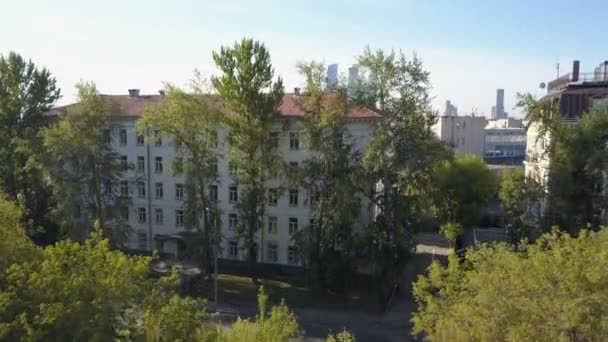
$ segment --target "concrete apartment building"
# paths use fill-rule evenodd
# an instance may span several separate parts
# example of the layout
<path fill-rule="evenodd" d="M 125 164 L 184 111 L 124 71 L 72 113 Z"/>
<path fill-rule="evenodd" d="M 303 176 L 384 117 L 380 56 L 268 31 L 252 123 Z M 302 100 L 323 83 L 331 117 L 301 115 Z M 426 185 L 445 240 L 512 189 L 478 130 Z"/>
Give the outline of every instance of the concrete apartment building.
<path fill-rule="evenodd" d="M 603 62 L 590 73 L 580 73 L 580 61 L 574 61 L 572 71 L 547 83 L 547 93 L 544 98 L 554 102 L 559 110 L 562 119 L 573 124 L 586 112 L 595 108 L 608 110 L 608 61 Z M 545 153 L 551 142 L 551 135 L 539 136 L 539 123 L 533 123 L 527 127 L 527 142 L 525 166 L 526 177 L 543 184 L 547 184 L 550 161 Z"/>
<path fill-rule="evenodd" d="M 525 128 L 521 119 L 507 118 L 503 119 L 489 120 L 485 130 L 485 159 L 488 164 L 506 164 L 513 165 L 522 164 L 525 157 L 527 140 Z"/>
<path fill-rule="evenodd" d="M 485 153 L 485 128 L 487 124 L 486 118 L 482 116 L 467 115 L 469 116 L 440 116 L 432 128 L 438 138 L 459 153 L 468 154 L 473 154 L 483 159 Z"/>
<path fill-rule="evenodd" d="M 186 182 L 184 174 L 174 174 L 171 166 L 177 156 L 173 140 L 168 137 L 151 141 L 135 134 L 135 125 L 147 104 L 162 101 L 162 95 L 140 95 L 138 90 L 132 88 L 127 95 L 106 95 L 120 110 L 112 127 L 110 142 L 119 157 L 135 167 L 125 174 L 120 182 L 121 191 L 130 197 L 131 202 L 126 210 L 127 219 L 134 232 L 127 243 L 130 249 L 144 251 L 156 251 L 176 255 L 180 254 L 186 232 L 184 221 Z M 299 230 L 308 228 L 311 223 L 310 195 L 302 188 L 292 188 L 278 195 L 276 203 L 270 203 L 263 221 L 264 232 L 258 232 L 258 258 L 264 255 L 263 263 L 287 265 L 300 265 L 292 236 Z M 218 182 L 209 186 L 209 195 L 216 198 L 222 213 L 222 259 L 245 260 L 245 252 L 235 232 L 239 217 L 235 206 L 241 191 L 229 172 L 228 157 L 218 159 Z M 278 137 L 278 149 L 285 162 L 300 164 L 310 156 L 303 140 L 302 133 L 304 111 L 299 107 L 296 94 L 286 94 L 279 109 L 280 119 L 276 126 L 276 133 Z M 354 150 L 363 151 L 371 140 L 376 121 L 381 115 L 367 108 L 351 107 L 343 141 L 353 145 Z M 365 225 L 373 220 L 375 208 L 362 197 L 360 212 L 360 224 Z M 218 155 L 228 156 L 228 147 L 225 139 L 227 132 L 226 127 L 218 127 Z M 277 181 L 269 181 L 267 186 L 271 189 L 279 185 Z M 67 106 L 54 109 L 57 114 L 64 112 Z"/>

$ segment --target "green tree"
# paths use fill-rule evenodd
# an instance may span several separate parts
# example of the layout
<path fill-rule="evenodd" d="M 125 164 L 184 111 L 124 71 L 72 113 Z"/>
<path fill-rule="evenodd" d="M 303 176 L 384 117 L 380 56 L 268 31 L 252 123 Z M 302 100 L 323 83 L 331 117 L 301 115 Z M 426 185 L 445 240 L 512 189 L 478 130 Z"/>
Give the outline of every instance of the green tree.
<path fill-rule="evenodd" d="M 452 248 L 453 247 L 454 247 L 457 240 L 463 233 L 464 231 L 462 225 L 458 223 L 452 222 L 448 222 L 441 225 L 439 230 L 442 235 L 448 240 Z"/>
<path fill-rule="evenodd" d="M 0 186 L 9 198 L 22 204 L 27 233 L 43 244 L 53 242 L 57 237 L 57 227 L 50 219 L 48 213 L 53 207 L 51 192 L 44 180 L 41 159 L 43 152 L 40 130 L 48 123 L 44 115 L 61 95 L 55 79 L 46 68 L 39 68 L 31 61 L 27 61 L 12 51 L 6 56 L 0 55 L 0 160 Z"/>
<path fill-rule="evenodd" d="M 475 225 L 480 223 L 482 212 L 489 199 L 497 192 L 497 181 L 495 176 L 488 168 L 484 161 L 473 155 L 458 155 L 452 160 L 439 163 L 433 173 L 433 178 L 436 183 L 436 190 L 435 201 L 441 221 L 461 223 L 464 227 Z"/>
<path fill-rule="evenodd" d="M 44 143 L 48 152 L 47 157 L 50 173 L 54 183 L 54 191 L 59 203 L 58 216 L 62 221 L 63 228 L 83 240 L 94 226 L 99 226 L 103 234 L 116 244 L 123 243 L 130 230 L 124 212 L 127 208 L 128 197 L 121 194 L 119 185 L 123 174 L 129 167 L 122 161 L 111 145 L 112 136 L 119 129 L 112 116 L 120 114 L 118 108 L 106 98 L 100 95 L 94 83 L 77 83 L 78 103 L 67 108 L 66 112 L 61 114 L 57 123 L 44 130 Z M 78 219 L 83 216 L 88 220 Z"/>
<path fill-rule="evenodd" d="M 605 317 L 608 313 L 608 279 L 604 276 L 608 263 L 608 255 L 604 252 L 608 246 L 608 229 L 595 233 L 583 230 L 577 239 L 561 233 L 546 234 L 535 244 L 523 244 L 516 250 L 506 245 L 487 246 L 467 253 L 465 261 L 461 263 L 455 256 L 450 257 L 449 266 L 443 267 L 435 262 L 430 266 L 428 275 L 420 277 L 414 286 L 413 292 L 419 308 L 413 317 L 414 334 L 424 333 L 428 341 L 602 341 L 608 333 Z"/>
<path fill-rule="evenodd" d="M 241 191 L 238 200 L 238 208 L 242 223 L 239 230 L 244 240 L 250 266 L 253 269 L 257 259 L 257 249 L 255 240 L 256 232 L 262 228 L 266 207 L 266 182 L 277 178 L 282 167 L 270 133 L 278 119 L 278 108 L 281 103 L 284 91 L 281 79 L 273 81 L 273 72 L 269 52 L 262 43 L 245 38 L 230 47 L 223 47 L 217 52 L 212 53 L 214 60 L 221 73 L 218 77 L 212 77 L 212 84 L 224 101 L 224 105 L 229 113 L 225 116 L 228 129 L 229 159 L 233 175 Z"/>
<path fill-rule="evenodd" d="M 516 217 L 522 215 L 526 209 L 525 194 L 525 177 L 524 170 L 520 168 L 506 174 L 500 183 L 499 196 L 503 207 L 507 213 L 513 217 Z"/>
<path fill-rule="evenodd" d="M 221 116 L 217 103 L 208 93 L 205 81 L 197 72 L 187 91 L 170 84 L 165 85 L 165 95 L 162 101 L 144 110 L 144 116 L 137 122 L 137 130 L 141 135 L 151 136 L 150 132 L 154 130 L 163 135 L 172 137 L 175 143 L 176 155 L 174 168 L 174 173 L 178 174 L 183 172 L 187 177 L 188 191 L 186 198 L 187 213 L 185 222 L 186 228 L 200 234 L 201 239 L 196 239 L 198 243 L 189 248 L 194 257 L 198 257 L 204 270 L 209 270 L 213 250 L 217 254 L 221 238 L 218 233 L 220 213 L 215 199 L 210 197 L 210 187 L 217 184 L 218 176 L 217 172 L 218 159 L 222 157 L 218 151 L 218 128 Z"/>
<path fill-rule="evenodd" d="M 313 220 L 309 229 L 301 230 L 297 240 L 316 285 L 323 287 L 341 288 L 345 286 L 344 282 L 354 273 L 354 226 L 358 219 L 360 208 L 360 198 L 356 195 L 357 189 L 355 176 L 360 156 L 353 149 L 346 126 L 347 114 L 351 107 L 343 89 L 327 89 L 323 83 L 326 78 L 323 65 L 315 62 L 298 63 L 299 72 L 307 79 L 304 95 L 300 99 L 300 105 L 305 111 L 303 135 L 310 153 L 308 159 L 304 161 L 297 178 L 300 184 L 311 196 L 310 204 Z"/>
<path fill-rule="evenodd" d="M 398 57 L 394 52 L 386 53 L 380 50 L 372 52 L 368 47 L 357 60 L 364 71 L 355 88 L 350 90 L 355 102 L 372 108 L 382 115 L 377 123 L 373 138 L 362 159 L 363 171 L 360 176 L 361 192 L 377 206 L 379 213 L 374 223 L 366 229 L 366 246 L 368 260 L 374 266 L 375 276 L 380 279 L 390 277 L 393 273 L 401 271 L 407 253 L 413 246 L 413 231 L 422 225 L 420 220 L 427 204 L 432 184 L 429 177 L 433 166 L 439 160 L 445 159 L 449 153 L 438 140 L 430 128 L 436 120 L 436 116 L 431 107 L 429 72 L 424 69 L 421 61 L 416 55 L 409 61 L 402 52 Z"/>

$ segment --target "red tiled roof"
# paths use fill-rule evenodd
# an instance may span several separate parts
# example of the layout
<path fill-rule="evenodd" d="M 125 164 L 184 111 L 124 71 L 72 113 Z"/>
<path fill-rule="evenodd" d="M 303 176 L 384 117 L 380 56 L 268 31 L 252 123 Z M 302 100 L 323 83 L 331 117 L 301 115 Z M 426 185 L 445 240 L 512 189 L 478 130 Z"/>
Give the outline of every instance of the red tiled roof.
<path fill-rule="evenodd" d="M 137 97 L 131 97 L 128 95 L 102 95 L 110 100 L 120 108 L 121 114 L 138 117 L 143 115 L 143 112 L 146 105 L 160 102 L 164 98 L 160 95 L 141 95 Z M 285 94 L 282 102 L 279 108 L 280 115 L 284 117 L 302 117 L 306 114 L 297 101 L 298 96 L 291 94 Z M 381 118 L 380 114 L 368 108 L 357 106 L 352 106 L 350 111 L 348 117 L 364 119 Z M 63 111 L 74 104 L 62 106 L 53 108 L 49 114 L 55 115 Z"/>

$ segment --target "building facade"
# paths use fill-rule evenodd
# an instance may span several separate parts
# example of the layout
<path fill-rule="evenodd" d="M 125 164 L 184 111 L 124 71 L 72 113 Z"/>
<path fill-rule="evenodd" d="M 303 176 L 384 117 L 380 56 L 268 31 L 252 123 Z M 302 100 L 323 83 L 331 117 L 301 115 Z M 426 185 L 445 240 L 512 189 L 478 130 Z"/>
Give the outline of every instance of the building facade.
<path fill-rule="evenodd" d="M 187 233 L 185 225 L 185 207 L 187 179 L 171 167 L 178 156 L 172 138 L 165 136 L 147 140 L 136 133 L 135 126 L 147 104 L 162 101 L 162 95 L 139 95 L 138 91 L 132 90 L 129 95 L 115 95 L 107 96 L 120 109 L 112 126 L 110 143 L 117 154 L 132 166 L 123 176 L 119 185 L 121 193 L 128 195 L 130 201 L 125 216 L 133 232 L 127 244 L 129 249 L 141 251 L 154 251 L 179 256 Z M 263 230 L 257 233 L 258 256 L 259 262 L 287 265 L 299 265 L 297 250 L 293 238 L 297 231 L 308 228 L 313 217 L 310 205 L 310 195 L 302 188 L 291 188 L 282 193 L 277 193 L 276 201 L 268 203 L 267 212 L 263 220 Z M 209 197 L 216 199 L 221 212 L 222 258 L 234 260 L 245 260 L 246 254 L 235 228 L 240 220 L 236 207 L 240 193 L 239 186 L 229 172 L 228 160 L 227 131 L 225 127 L 218 127 L 218 181 L 209 186 Z M 287 94 L 279 108 L 280 118 L 276 125 L 279 153 L 286 163 L 300 165 L 309 157 L 302 131 L 304 111 L 298 105 L 298 95 Z M 349 112 L 343 141 L 352 145 L 354 150 L 362 152 L 371 141 L 375 124 L 380 115 L 366 108 L 352 107 Z M 372 222 L 375 210 L 365 198 L 361 198 L 360 226 Z M 267 182 L 269 189 L 278 188 L 280 184 L 276 180 Z M 54 110 L 61 114 L 65 106 Z M 148 136 L 155 136 L 155 132 L 148 132 Z"/>
<path fill-rule="evenodd" d="M 485 130 L 485 160 L 488 164 L 492 164 L 496 165 L 501 164 L 511 165 L 522 164 L 526 153 L 526 145 L 527 141 L 526 132 L 521 119 L 506 118 L 504 119 L 489 120 Z"/>
<path fill-rule="evenodd" d="M 482 116 L 471 116 L 440 116 L 432 128 L 438 138 L 456 151 L 465 154 L 474 154 L 480 158 L 484 158 L 485 144 L 485 135 L 486 119 Z"/>

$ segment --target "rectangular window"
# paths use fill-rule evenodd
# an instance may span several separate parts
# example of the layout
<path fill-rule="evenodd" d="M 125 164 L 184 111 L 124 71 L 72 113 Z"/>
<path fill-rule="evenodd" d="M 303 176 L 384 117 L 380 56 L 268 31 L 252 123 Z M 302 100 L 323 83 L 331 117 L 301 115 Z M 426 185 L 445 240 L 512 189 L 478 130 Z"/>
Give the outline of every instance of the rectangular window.
<path fill-rule="evenodd" d="M 183 199 L 184 197 L 184 184 L 178 183 L 176 184 L 175 185 L 175 195 L 176 199 Z"/>
<path fill-rule="evenodd" d="M 229 200 L 231 203 L 235 203 L 238 202 L 238 187 L 235 185 L 229 187 Z"/>
<path fill-rule="evenodd" d="M 236 213 L 230 213 L 228 219 L 228 224 L 229 230 L 234 231 L 236 231 L 238 224 L 238 217 Z"/>
<path fill-rule="evenodd" d="M 163 162 L 162 157 L 156 157 L 155 160 L 155 172 L 158 173 L 162 173 L 163 171 Z"/>
<path fill-rule="evenodd" d="M 184 167 L 183 162 L 183 158 L 179 157 L 174 160 L 174 170 L 176 174 L 182 174 L 183 172 Z"/>
<path fill-rule="evenodd" d="M 268 219 L 268 233 L 271 234 L 277 234 L 278 228 L 278 218 L 274 216 L 269 216 Z"/>
<path fill-rule="evenodd" d="M 81 206 L 78 204 L 76 204 L 74 208 L 74 218 L 80 218 L 81 216 Z"/>
<path fill-rule="evenodd" d="M 279 146 L 279 132 L 270 132 L 269 141 L 270 139 L 270 146 L 273 148 L 278 148 Z"/>
<path fill-rule="evenodd" d="M 124 155 L 120 157 L 121 167 L 122 165 L 123 170 L 127 170 L 128 168 L 128 157 L 125 155 Z"/>
<path fill-rule="evenodd" d="M 121 146 L 126 146 L 127 144 L 127 130 L 125 129 L 120 129 L 119 138 L 119 142 Z"/>
<path fill-rule="evenodd" d="M 104 185 L 105 193 L 107 195 L 111 195 L 112 193 L 112 183 L 110 181 L 106 181 Z"/>
<path fill-rule="evenodd" d="M 104 129 L 103 132 L 103 140 L 104 144 L 108 145 L 111 144 L 112 140 L 111 138 L 110 129 Z"/>
<path fill-rule="evenodd" d="M 277 262 L 278 260 L 278 248 L 276 243 L 269 243 L 267 249 L 267 261 L 270 262 Z"/>
<path fill-rule="evenodd" d="M 144 172 L 145 170 L 145 157 L 143 156 L 138 156 L 137 159 L 137 171 L 140 172 Z"/>
<path fill-rule="evenodd" d="M 155 211 L 155 223 L 158 224 L 163 224 L 164 219 L 163 210 L 162 208 L 156 208 Z"/>
<path fill-rule="evenodd" d="M 129 194 L 129 192 L 128 181 L 121 181 L 120 184 L 120 192 L 122 196 L 128 196 Z"/>
<path fill-rule="evenodd" d="M 144 198 L 146 195 L 145 183 L 141 181 L 140 180 L 137 184 L 137 190 L 139 199 L 140 198 Z"/>
<path fill-rule="evenodd" d="M 146 250 L 147 248 L 147 233 L 145 232 L 138 232 L 138 249 L 141 250 Z"/>
<path fill-rule="evenodd" d="M 288 249 L 288 263 L 291 264 L 298 264 L 299 260 L 297 253 L 296 247 L 294 246 L 289 246 Z"/>
<path fill-rule="evenodd" d="M 162 146 L 162 136 L 160 130 L 156 130 L 154 133 L 154 136 L 155 146 L 160 147 L 158 146 Z"/>
<path fill-rule="evenodd" d="M 310 219 L 309 224 L 309 228 L 312 234 L 313 233 L 316 231 L 317 227 L 317 221 L 314 219 Z"/>
<path fill-rule="evenodd" d="M 294 235 L 298 230 L 298 219 L 296 218 L 289 218 L 289 235 Z"/>
<path fill-rule="evenodd" d="M 155 183 L 155 198 L 160 199 L 164 198 L 163 197 L 163 183 L 159 182 Z"/>
<path fill-rule="evenodd" d="M 276 207 L 278 203 L 278 189 L 274 188 L 270 188 L 272 189 L 268 189 L 268 205 L 271 206 Z"/>
<path fill-rule="evenodd" d="M 176 226 L 183 226 L 184 224 L 184 210 L 180 209 L 176 209 L 175 212 L 175 216 Z"/>
<path fill-rule="evenodd" d="M 129 208 L 127 206 L 123 206 L 122 208 L 121 206 L 121 218 L 126 221 L 130 220 L 129 219 Z"/>
<path fill-rule="evenodd" d="M 238 172 L 238 170 L 236 164 L 232 162 L 229 162 L 228 166 L 229 168 L 229 172 L 232 177 L 236 177 Z"/>
<path fill-rule="evenodd" d="M 216 185 L 209 185 L 209 199 L 212 201 L 216 202 L 218 199 L 218 186 Z"/>
<path fill-rule="evenodd" d="M 138 210 L 139 215 L 138 219 L 139 223 L 146 223 L 146 208 L 142 207 L 141 206 Z"/>
<path fill-rule="evenodd" d="M 290 149 L 295 150 L 299 150 L 299 133 L 297 132 L 292 132 L 289 134 L 290 142 Z"/>
<path fill-rule="evenodd" d="M 229 257 L 236 258 L 238 257 L 238 245 L 237 241 L 229 241 L 229 245 L 228 252 Z"/>
<path fill-rule="evenodd" d="M 310 195 L 310 205 L 311 207 L 315 207 L 318 203 L 320 199 L 320 193 L 319 191 L 311 190 Z"/>
<path fill-rule="evenodd" d="M 338 132 L 335 137 L 335 141 L 336 147 L 340 148 L 343 147 L 343 134 L 342 132 Z"/>
<path fill-rule="evenodd" d="M 209 171 L 211 175 L 217 175 L 218 173 L 218 163 L 217 158 L 212 158 L 214 159 L 209 160 L 208 167 L 209 165 Z"/>
<path fill-rule="evenodd" d="M 144 135 L 142 134 L 137 134 L 136 139 L 136 143 L 139 147 L 140 146 L 144 145 L 145 139 L 144 140 Z"/>
<path fill-rule="evenodd" d="M 293 162 L 289 162 L 290 167 L 294 169 L 297 169 L 299 167 L 299 163 L 296 161 L 291 161 Z"/>
<path fill-rule="evenodd" d="M 212 131 L 209 135 L 209 146 L 212 148 L 216 148 L 218 145 L 218 135 L 216 131 Z"/>
<path fill-rule="evenodd" d="M 292 189 L 290 190 L 289 191 L 289 206 L 296 207 L 298 206 L 298 190 L 296 189 Z"/>
<path fill-rule="evenodd" d="M 71 165 L 72 163 L 72 171 L 77 172 L 81 171 L 80 170 L 80 163 L 78 159 L 73 159 Z"/>

